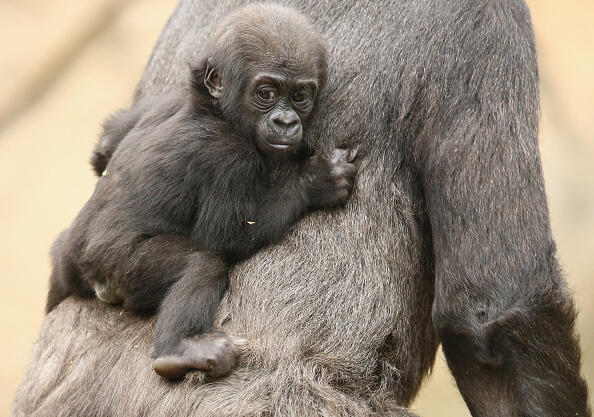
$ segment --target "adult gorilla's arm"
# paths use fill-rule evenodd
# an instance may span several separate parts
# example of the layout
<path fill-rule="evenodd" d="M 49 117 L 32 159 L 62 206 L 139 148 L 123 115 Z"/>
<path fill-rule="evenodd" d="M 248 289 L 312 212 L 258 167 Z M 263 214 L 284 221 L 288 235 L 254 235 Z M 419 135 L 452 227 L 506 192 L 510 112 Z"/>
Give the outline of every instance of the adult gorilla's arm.
<path fill-rule="evenodd" d="M 456 9 L 444 8 L 442 21 L 457 23 L 451 30 L 475 35 L 448 38 L 442 55 L 429 70 L 428 94 L 434 105 L 427 104 L 426 125 L 414 150 L 421 170 L 432 230 L 435 261 L 436 289 L 433 318 L 449 364 L 461 391 L 474 416 L 589 416 L 586 384 L 579 375 L 580 353 L 573 329 L 575 314 L 573 304 L 555 258 L 556 249 L 551 233 L 537 140 L 539 111 L 538 76 L 534 42 L 527 8 L 515 2 L 494 0 L 478 14 L 457 15 Z M 459 74 L 453 78 L 442 78 L 451 73 Z"/>

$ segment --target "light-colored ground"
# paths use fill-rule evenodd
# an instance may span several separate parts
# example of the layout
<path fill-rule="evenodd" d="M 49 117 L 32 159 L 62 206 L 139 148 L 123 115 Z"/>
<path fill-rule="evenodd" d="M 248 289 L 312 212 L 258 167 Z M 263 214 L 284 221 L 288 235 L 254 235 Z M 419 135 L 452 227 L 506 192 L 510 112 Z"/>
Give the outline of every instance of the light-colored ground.
<path fill-rule="evenodd" d="M 0 332 L 6 341 L 0 345 L 0 416 L 6 415 L 40 325 L 49 271 L 48 250 L 55 235 L 69 223 L 91 193 L 95 182 L 87 162 L 102 119 L 113 110 L 127 105 L 159 31 L 174 7 L 176 0 L 0 0 L 0 175 L 0 293 L 3 297 L 0 307 Z M 578 325 L 584 354 L 583 374 L 594 387 L 594 24 L 594 2 L 590 0 L 530 0 L 538 42 L 542 83 L 542 110 L 541 149 L 554 230 L 562 263 L 580 309 Z M 440 355 L 433 374 L 413 407 L 424 416 L 469 416 Z"/>

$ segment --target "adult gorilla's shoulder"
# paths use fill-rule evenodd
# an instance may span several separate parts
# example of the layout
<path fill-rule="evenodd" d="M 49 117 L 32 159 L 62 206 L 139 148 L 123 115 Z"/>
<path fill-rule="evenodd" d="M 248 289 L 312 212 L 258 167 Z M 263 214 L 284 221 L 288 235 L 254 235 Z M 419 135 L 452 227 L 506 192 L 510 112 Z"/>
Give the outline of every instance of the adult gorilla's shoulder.
<path fill-rule="evenodd" d="M 152 321 L 138 318 L 92 301 L 68 300 L 47 317 L 27 372 L 16 396 L 13 416 L 104 415 L 185 416 L 404 416 L 434 358 L 439 334 L 456 381 L 474 415 L 491 415 L 494 409 L 505 415 L 588 415 L 586 385 L 579 375 L 579 349 L 573 335 L 574 310 L 558 268 L 550 229 L 537 144 L 538 86 L 535 50 L 529 12 L 522 0 L 439 0 L 358 2 L 303 0 L 290 2 L 308 15 L 329 43 L 329 82 L 311 132 L 329 149 L 341 144 L 360 146 L 360 170 L 354 195 L 342 212 L 310 214 L 279 244 L 256 255 L 231 271 L 230 290 L 219 311 L 218 323 L 243 346 L 242 365 L 227 378 L 203 385 L 199 375 L 172 386 L 158 379 L 150 370 L 149 356 Z M 136 92 L 139 99 L 181 86 L 187 74 L 187 63 L 206 41 L 209 24 L 240 4 L 240 0 L 182 0 L 159 40 Z"/>

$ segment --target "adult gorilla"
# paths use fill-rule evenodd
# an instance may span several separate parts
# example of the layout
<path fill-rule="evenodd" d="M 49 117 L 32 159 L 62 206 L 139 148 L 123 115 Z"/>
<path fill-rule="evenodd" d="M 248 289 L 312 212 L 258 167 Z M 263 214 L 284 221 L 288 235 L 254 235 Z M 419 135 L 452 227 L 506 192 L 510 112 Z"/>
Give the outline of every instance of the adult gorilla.
<path fill-rule="evenodd" d="M 329 150 L 336 145 L 359 145 L 359 175 L 355 193 L 345 208 L 333 213 L 315 213 L 307 217 L 280 243 L 233 269 L 229 291 L 220 309 L 218 321 L 243 347 L 243 364 L 228 377 L 205 385 L 199 375 L 174 385 L 163 381 L 151 370 L 150 351 L 153 323 L 93 300 L 68 300 L 47 317 L 13 408 L 13 416 L 335 416 L 410 415 L 404 408 L 412 401 L 433 361 L 439 337 L 463 397 L 475 416 L 589 416 L 585 383 L 579 376 L 580 352 L 573 334 L 574 311 L 555 258 L 537 143 L 538 115 L 538 82 L 534 43 L 528 10 L 521 0 L 396 0 L 344 2 L 337 0 L 304 0 L 289 2 L 309 15 L 328 41 L 330 77 L 311 136 Z M 199 52 L 209 33 L 204 29 L 243 2 L 236 0 L 182 0 L 160 38 L 137 90 L 137 98 L 161 93 L 186 80 L 189 56 Z"/>

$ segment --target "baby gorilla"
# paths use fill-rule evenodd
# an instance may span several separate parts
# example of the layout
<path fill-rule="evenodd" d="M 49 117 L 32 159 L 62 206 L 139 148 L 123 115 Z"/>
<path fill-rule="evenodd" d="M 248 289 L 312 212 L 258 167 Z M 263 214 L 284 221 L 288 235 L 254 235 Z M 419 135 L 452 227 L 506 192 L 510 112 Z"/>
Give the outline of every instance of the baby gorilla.
<path fill-rule="evenodd" d="M 182 378 L 189 370 L 200 369 L 212 377 L 228 374 L 236 363 L 237 349 L 224 333 L 208 332 L 227 283 L 228 265 L 247 258 L 261 248 L 279 240 L 291 226 L 310 209 L 331 208 L 347 201 L 357 171 L 346 151 L 337 149 L 329 156 L 307 153 L 303 135 L 311 119 L 315 101 L 326 80 L 325 48 L 309 21 L 292 9 L 278 6 L 250 5 L 229 16 L 214 34 L 204 59 L 192 69 L 189 91 L 163 97 L 146 99 L 111 117 L 91 161 L 98 173 L 106 169 L 93 194 L 70 227 L 59 236 L 52 250 L 53 265 L 46 311 L 50 311 L 68 295 L 96 296 L 107 302 L 122 303 L 126 309 L 149 312 L 159 307 L 154 344 L 154 370 L 168 379 Z"/>

